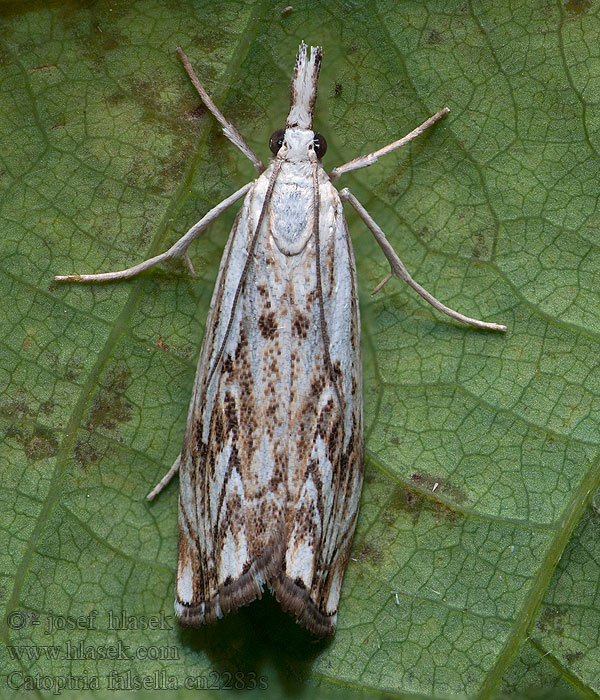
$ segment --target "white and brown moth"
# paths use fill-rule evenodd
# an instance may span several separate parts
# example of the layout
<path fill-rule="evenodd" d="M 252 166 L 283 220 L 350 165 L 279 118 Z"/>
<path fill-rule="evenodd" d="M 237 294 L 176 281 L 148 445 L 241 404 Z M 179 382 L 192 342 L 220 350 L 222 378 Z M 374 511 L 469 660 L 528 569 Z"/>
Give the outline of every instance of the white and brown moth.
<path fill-rule="evenodd" d="M 411 278 L 379 227 L 347 188 L 337 192 L 332 182 L 345 172 L 373 164 L 380 156 L 404 145 L 449 111 L 444 108 L 404 138 L 326 173 L 320 162 L 327 146 L 323 136 L 311 130 L 322 51 L 300 44 L 291 87 L 291 107 L 285 128 L 273 134 L 269 144 L 274 157 L 266 169 L 234 126 L 226 120 L 203 89 L 182 50 L 177 50 L 206 107 L 219 119 L 226 136 L 252 160 L 260 176 L 217 205 L 166 252 L 126 270 L 104 274 L 58 276 L 61 281 L 104 281 L 126 278 L 176 255 L 184 255 L 193 274 L 186 248 L 224 209 L 245 196 L 225 249 L 211 303 L 190 404 L 183 447 L 172 468 L 149 495 L 151 500 L 178 470 L 180 475 L 178 559 L 175 608 L 180 624 L 194 626 L 210 623 L 260 596 L 266 584 L 284 608 L 316 636 L 331 635 L 335 630 L 340 591 L 357 519 L 363 476 L 363 442 L 360 331 L 355 262 L 341 203 L 350 202 L 372 232 L 390 263 L 391 271 L 375 291 L 394 275 L 404 280 L 437 309 L 465 323 L 498 331 L 506 327 L 469 318 L 444 306 Z"/>

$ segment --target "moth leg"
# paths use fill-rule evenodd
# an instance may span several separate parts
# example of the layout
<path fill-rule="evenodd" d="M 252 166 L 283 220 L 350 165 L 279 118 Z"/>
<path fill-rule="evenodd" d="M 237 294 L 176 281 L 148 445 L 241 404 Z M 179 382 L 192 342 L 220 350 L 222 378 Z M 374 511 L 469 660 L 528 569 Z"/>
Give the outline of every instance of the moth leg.
<path fill-rule="evenodd" d="M 181 60 L 188 75 L 206 107 L 223 127 L 223 133 L 236 147 L 240 149 L 245 156 L 250 159 L 259 174 L 265 170 L 265 166 L 252 150 L 242 135 L 223 115 L 214 103 L 206 91 L 197 77 L 189 60 L 181 48 L 177 48 L 176 52 Z"/>
<path fill-rule="evenodd" d="M 152 501 L 168 484 L 174 475 L 178 472 L 180 466 L 181 456 L 181 452 L 169 470 L 162 478 L 156 486 L 149 492 L 147 496 L 147 500 Z"/>
<path fill-rule="evenodd" d="M 186 250 L 183 255 L 191 275 L 194 280 L 197 280 L 197 276 L 191 260 L 187 251 L 188 250 Z"/>
<path fill-rule="evenodd" d="M 334 169 L 328 174 L 332 182 L 338 179 L 344 173 L 369 166 L 373 164 L 382 156 L 405 145 L 418 136 L 424 131 L 444 116 L 449 113 L 450 109 L 446 107 L 441 110 L 429 118 L 419 126 L 409 133 L 400 139 L 389 144 L 376 151 L 358 157 Z"/>
<path fill-rule="evenodd" d="M 129 278 L 159 263 L 179 255 L 184 255 L 193 277 L 196 277 L 187 254 L 187 249 L 193 240 L 203 231 L 224 211 L 230 206 L 245 195 L 254 183 L 250 182 L 214 207 L 170 248 L 165 252 L 124 270 L 113 272 L 93 274 L 83 274 L 61 275 L 55 276 L 55 281 L 84 282 L 102 282 Z"/>
<path fill-rule="evenodd" d="M 374 236 L 389 262 L 391 269 L 390 273 L 375 289 L 373 293 L 377 292 L 393 275 L 403 280 L 430 304 L 439 311 L 464 323 L 472 325 L 483 329 L 503 331 L 508 330 L 504 324 L 490 323 L 468 317 L 444 305 L 413 279 L 387 239 L 382 230 L 352 193 L 345 188 L 339 192 L 342 201 L 346 201 L 352 205 Z"/>

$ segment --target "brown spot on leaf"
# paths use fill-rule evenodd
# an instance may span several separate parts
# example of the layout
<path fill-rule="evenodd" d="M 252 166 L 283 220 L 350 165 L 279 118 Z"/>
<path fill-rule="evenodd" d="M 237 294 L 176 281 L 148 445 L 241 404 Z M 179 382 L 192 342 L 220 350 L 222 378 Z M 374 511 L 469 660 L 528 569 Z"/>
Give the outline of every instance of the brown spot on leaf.
<path fill-rule="evenodd" d="M 398 511 L 404 511 L 410 514 L 414 523 L 418 522 L 421 513 L 426 511 L 438 515 L 454 520 L 458 515 L 455 510 L 445 504 L 428 497 L 414 490 L 407 486 L 398 485 L 393 492 L 390 504 L 391 508 Z"/>
<path fill-rule="evenodd" d="M 483 233 L 478 233 L 476 236 L 476 243 L 473 249 L 472 254 L 473 257 L 478 259 L 487 257 L 488 253 L 488 248 L 485 241 L 485 237 Z"/>
<path fill-rule="evenodd" d="M 566 659 L 569 665 L 572 665 L 578 661 L 582 658 L 583 658 L 584 654 L 582 651 L 576 651 L 578 652 L 574 652 L 566 654 Z"/>
<path fill-rule="evenodd" d="M 102 456 L 98 449 L 93 445 L 89 438 L 85 437 L 77 441 L 74 447 L 74 454 L 77 461 L 84 471 L 92 464 L 98 462 Z"/>
<path fill-rule="evenodd" d="M 369 560 L 374 563 L 378 563 L 382 561 L 383 555 L 381 551 L 374 546 L 372 542 L 365 541 L 358 545 L 355 556 L 358 559 L 362 561 Z"/>
<path fill-rule="evenodd" d="M 119 91 L 112 93 L 105 98 L 107 104 L 112 105 L 116 105 L 120 103 L 124 100 L 126 96 L 123 92 Z"/>
<path fill-rule="evenodd" d="M 436 30 L 431 30 L 427 37 L 427 43 L 430 45 L 438 45 L 444 42 L 444 38 L 442 34 Z"/>
<path fill-rule="evenodd" d="M 34 72 L 43 70 L 47 70 L 56 69 L 57 67 L 56 65 L 52 64 L 46 64 L 31 68 L 30 67 L 29 72 Z"/>
<path fill-rule="evenodd" d="M 383 524 L 387 526 L 391 526 L 394 524 L 395 520 L 394 516 L 389 512 L 385 512 L 381 514 L 380 519 L 383 523 Z"/>
<path fill-rule="evenodd" d="M 424 497 L 418 494 L 414 491 L 406 487 L 401 486 L 397 486 L 393 493 L 390 505 L 395 510 L 404 511 L 410 514 L 414 523 L 418 521 L 420 513 L 424 506 Z"/>
<path fill-rule="evenodd" d="M 89 431 L 93 431 L 99 426 L 113 431 L 118 425 L 131 420 L 131 405 L 123 396 L 130 383 L 131 375 L 130 369 L 122 367 L 115 367 L 108 373 L 103 387 L 99 389 L 99 394 L 94 401 L 86 427 Z"/>
<path fill-rule="evenodd" d="M 565 9 L 568 13 L 577 15 L 582 14 L 588 10 L 591 6 L 591 0 L 568 0 L 565 4 Z"/>
<path fill-rule="evenodd" d="M 73 360 L 68 363 L 64 373 L 64 378 L 68 381 L 75 382 L 80 375 L 83 368 L 83 364 L 79 362 Z"/>
<path fill-rule="evenodd" d="M 50 400 L 44 402 L 40 405 L 40 409 L 43 413 L 47 415 L 47 414 L 51 413 L 56 405 L 54 401 Z"/>
<path fill-rule="evenodd" d="M 21 420 L 28 416 L 33 415 L 33 412 L 23 397 L 18 397 L 4 404 L 0 408 L 0 415 L 11 420 Z"/>
<path fill-rule="evenodd" d="M 164 158 L 161 158 L 160 161 L 163 167 L 160 171 L 162 177 L 175 182 L 180 182 L 183 176 L 187 161 L 188 154 L 185 150 L 181 150 L 177 153 L 171 153 Z"/>
<path fill-rule="evenodd" d="M 6 437 L 15 439 L 19 445 L 23 447 L 28 458 L 33 461 L 36 461 L 54 456 L 58 449 L 58 441 L 53 433 L 50 429 L 39 426 L 32 427 L 25 427 L 13 425 L 8 428 L 5 432 Z"/>
<path fill-rule="evenodd" d="M 101 33 L 100 47 L 105 51 L 111 51 L 116 49 L 124 43 L 127 43 L 128 40 L 126 36 L 120 33 L 113 33 L 107 32 L 105 28 Z"/>
<path fill-rule="evenodd" d="M 35 427 L 26 448 L 27 456 L 34 461 L 54 456 L 58 448 L 58 442 L 50 430 L 42 427 Z"/>
<path fill-rule="evenodd" d="M 202 104 L 198 104 L 197 106 L 189 110 L 184 113 L 184 118 L 188 120 L 195 120 L 199 119 L 204 115 L 206 111 Z"/>
<path fill-rule="evenodd" d="M 555 606 L 545 606 L 542 610 L 538 618 L 536 625 L 541 631 L 558 636 L 562 636 L 564 632 L 563 619 L 567 613 L 567 611 Z"/>

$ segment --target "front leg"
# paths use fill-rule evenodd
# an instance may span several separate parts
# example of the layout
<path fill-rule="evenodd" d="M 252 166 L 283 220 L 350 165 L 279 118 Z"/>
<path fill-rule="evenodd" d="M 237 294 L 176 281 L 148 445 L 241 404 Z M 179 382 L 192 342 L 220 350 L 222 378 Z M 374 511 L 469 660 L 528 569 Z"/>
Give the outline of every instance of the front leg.
<path fill-rule="evenodd" d="M 370 166 L 377 161 L 380 157 L 397 149 L 407 144 L 444 116 L 450 112 L 449 108 L 445 107 L 432 116 L 405 136 L 373 152 L 358 157 L 348 162 L 333 169 L 328 175 L 333 183 L 336 180 L 343 174 L 350 171 Z"/>
<path fill-rule="evenodd" d="M 177 52 L 183 64 L 186 71 L 203 102 L 206 107 L 221 125 L 225 136 L 250 159 L 259 174 L 265 170 L 265 166 L 252 150 L 242 135 L 233 124 L 226 119 L 217 107 L 210 97 L 197 77 L 189 60 L 181 48 L 177 48 Z"/>
<path fill-rule="evenodd" d="M 346 201 L 352 205 L 372 233 L 390 263 L 391 273 L 375 288 L 374 293 L 378 291 L 394 275 L 403 280 L 430 304 L 439 311 L 466 324 L 489 330 L 506 331 L 507 327 L 502 324 L 486 322 L 468 317 L 446 306 L 415 281 L 411 276 L 387 239 L 382 230 L 347 187 L 339 192 L 342 201 Z"/>
<path fill-rule="evenodd" d="M 254 183 L 250 182 L 214 207 L 169 249 L 163 253 L 146 260 L 136 265 L 121 271 L 93 274 L 82 274 L 60 275 L 55 276 L 55 281 L 66 282 L 103 282 L 129 278 L 161 262 L 179 255 L 183 255 L 194 278 L 195 276 L 194 270 L 188 255 L 187 250 L 192 241 L 203 231 L 226 209 L 245 195 Z"/>

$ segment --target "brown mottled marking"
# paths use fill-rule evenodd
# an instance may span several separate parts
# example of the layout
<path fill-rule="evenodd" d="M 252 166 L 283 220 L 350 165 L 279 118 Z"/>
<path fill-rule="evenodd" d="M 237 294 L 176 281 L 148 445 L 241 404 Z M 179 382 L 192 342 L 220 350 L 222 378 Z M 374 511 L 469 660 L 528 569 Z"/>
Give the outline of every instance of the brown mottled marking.
<path fill-rule="evenodd" d="M 308 338 L 308 333 L 310 326 L 311 322 L 309 316 L 305 314 L 299 309 L 295 309 L 292 330 L 293 334 L 299 338 L 304 339 Z"/>
<path fill-rule="evenodd" d="M 235 398 L 231 393 L 227 392 L 225 396 L 225 403 L 226 431 L 228 432 L 237 432 L 238 426 L 238 422 L 236 404 Z"/>
<path fill-rule="evenodd" d="M 232 374 L 234 371 L 234 364 L 230 355 L 226 355 L 222 360 L 221 373 L 224 374 Z"/>
<path fill-rule="evenodd" d="M 274 312 L 263 312 L 259 318 L 258 325 L 261 334 L 265 339 L 272 340 L 278 335 L 278 329 L 276 315 Z M 267 301 L 267 309 L 271 304 Z"/>

